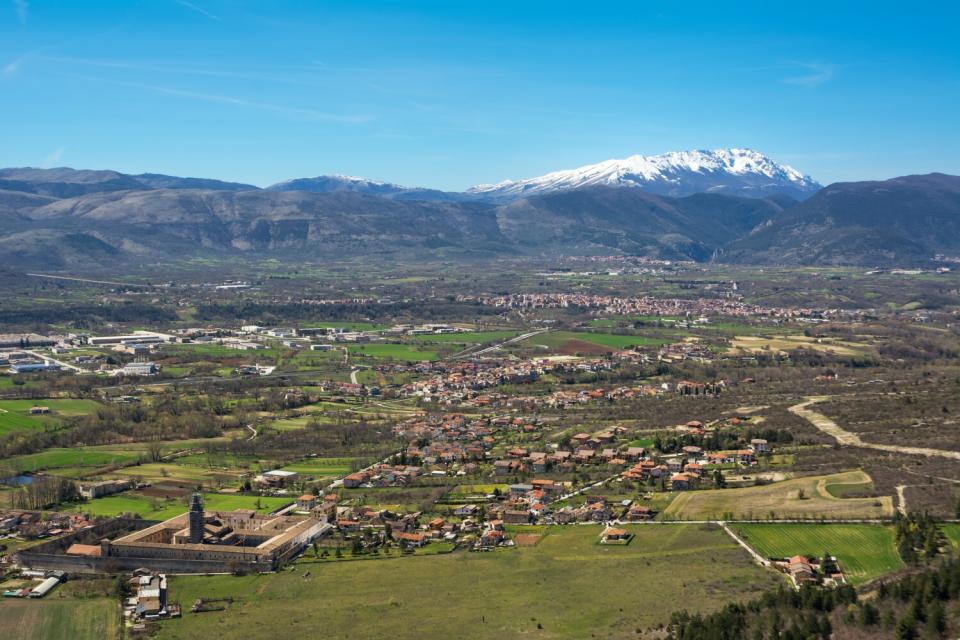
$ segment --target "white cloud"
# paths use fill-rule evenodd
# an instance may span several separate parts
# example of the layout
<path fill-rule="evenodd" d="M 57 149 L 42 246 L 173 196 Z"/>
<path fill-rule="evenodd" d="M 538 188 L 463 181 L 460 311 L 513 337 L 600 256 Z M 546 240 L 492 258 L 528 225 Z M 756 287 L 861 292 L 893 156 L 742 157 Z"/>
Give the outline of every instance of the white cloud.
<path fill-rule="evenodd" d="M 363 124 L 375 120 L 374 116 L 360 113 L 354 114 L 333 113 L 310 108 L 296 107 L 273 103 L 254 101 L 221 94 L 212 94 L 190 91 L 155 85 L 132 83 L 78 74 L 71 77 L 79 78 L 121 86 L 140 89 L 193 100 L 229 105 L 237 107 L 268 112 L 282 116 L 301 120 L 347 124 Z"/>
<path fill-rule="evenodd" d="M 781 79 L 781 82 L 807 88 L 815 88 L 831 80 L 834 76 L 837 69 L 837 65 L 831 63 L 815 62 L 798 62 L 792 64 L 797 74 Z"/>
<path fill-rule="evenodd" d="M 27 20 L 29 9 L 29 0 L 13 0 L 14 8 L 19 19 L 22 24 L 25 24 Z"/>
<path fill-rule="evenodd" d="M 4 65 L 0 71 L 0 75 L 7 77 L 14 77 L 19 71 L 24 58 L 25 57 L 21 56 Z"/>
<path fill-rule="evenodd" d="M 57 165 L 60 161 L 65 151 L 65 148 L 61 146 L 50 153 L 42 160 L 41 165 L 42 168 L 49 168 Z"/>
<path fill-rule="evenodd" d="M 203 8 L 186 0 L 173 0 L 178 4 L 184 7 L 202 15 L 212 20 L 219 21 L 223 21 L 220 17 L 211 13 Z"/>

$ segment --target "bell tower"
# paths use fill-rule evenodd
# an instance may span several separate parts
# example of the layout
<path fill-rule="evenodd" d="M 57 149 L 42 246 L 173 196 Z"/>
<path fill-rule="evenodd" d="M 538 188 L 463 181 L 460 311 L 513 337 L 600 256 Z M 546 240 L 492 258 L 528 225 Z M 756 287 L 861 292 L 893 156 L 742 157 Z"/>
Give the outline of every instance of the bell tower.
<path fill-rule="evenodd" d="M 200 493 L 194 493 L 192 496 L 189 513 L 189 535 L 188 542 L 192 544 L 200 544 L 203 542 L 204 528 L 204 512 L 202 499 Z"/>

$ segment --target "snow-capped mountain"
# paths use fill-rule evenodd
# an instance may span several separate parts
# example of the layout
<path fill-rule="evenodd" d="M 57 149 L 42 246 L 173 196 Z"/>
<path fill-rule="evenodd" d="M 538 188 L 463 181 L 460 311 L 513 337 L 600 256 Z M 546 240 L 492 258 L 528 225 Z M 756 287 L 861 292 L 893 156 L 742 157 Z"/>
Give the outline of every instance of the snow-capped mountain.
<path fill-rule="evenodd" d="M 540 177 L 515 181 L 509 180 L 490 185 L 477 185 L 466 192 L 491 200 L 506 201 L 528 196 L 598 185 L 639 188 L 651 193 L 677 197 L 703 192 L 710 192 L 753 197 L 763 197 L 774 194 L 784 194 L 802 200 L 822 188 L 815 180 L 786 165 L 779 164 L 762 154 L 750 149 L 732 148 L 710 151 L 700 150 L 668 153 L 651 156 L 634 155 L 624 159 L 609 160 L 575 169 L 556 171 Z"/>

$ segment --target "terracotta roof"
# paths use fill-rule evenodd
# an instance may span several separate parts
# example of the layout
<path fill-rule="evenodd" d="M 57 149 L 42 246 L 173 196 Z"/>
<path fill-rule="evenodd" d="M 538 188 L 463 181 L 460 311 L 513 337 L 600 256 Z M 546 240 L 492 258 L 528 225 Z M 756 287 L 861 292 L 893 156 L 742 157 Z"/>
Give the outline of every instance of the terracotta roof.
<path fill-rule="evenodd" d="M 66 551 L 66 555 L 78 555 L 96 557 L 101 556 L 101 547 L 97 545 L 87 545 L 74 543 Z"/>

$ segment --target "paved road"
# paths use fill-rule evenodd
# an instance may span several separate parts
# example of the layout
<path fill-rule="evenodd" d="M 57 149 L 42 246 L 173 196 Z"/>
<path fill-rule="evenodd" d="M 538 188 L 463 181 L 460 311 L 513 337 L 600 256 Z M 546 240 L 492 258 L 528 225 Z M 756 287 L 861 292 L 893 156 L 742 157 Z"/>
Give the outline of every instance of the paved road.
<path fill-rule="evenodd" d="M 828 399 L 828 396 L 809 397 L 805 402 L 790 407 L 789 411 L 807 420 L 821 431 L 835 438 L 840 445 L 853 446 L 903 454 L 918 455 L 929 457 L 942 457 L 956 460 L 960 460 L 960 451 L 953 451 L 920 447 L 884 444 L 867 442 L 861 439 L 859 435 L 845 430 L 825 415 L 808 409 L 809 406 Z"/>
<path fill-rule="evenodd" d="M 448 358 L 452 360 L 464 358 L 481 356 L 499 349 L 503 346 L 519 342 L 549 331 L 549 329 L 541 329 L 522 334 L 506 340 L 502 342 L 482 348 L 477 351 L 472 351 L 478 347 L 471 347 Z"/>
<path fill-rule="evenodd" d="M 166 380 L 161 382 L 143 381 L 134 386 L 166 386 L 200 384 L 206 382 L 218 382 L 222 383 L 229 382 L 233 382 L 245 378 L 210 376 L 197 376 L 170 380 Z M 285 377 L 290 378 L 294 377 L 315 376 L 319 374 L 330 374 L 329 370 L 302 370 L 293 372 L 277 371 L 256 377 L 262 378 Z M 98 388 L 106 390 L 119 389 L 135 385 L 129 384 L 107 386 Z"/>
<path fill-rule="evenodd" d="M 26 273 L 25 275 L 32 277 L 37 277 L 51 279 L 90 283 L 139 288 L 153 288 L 155 285 L 139 284 L 135 284 L 122 282 L 98 280 L 76 277 L 52 275 L 36 273 Z"/>
<path fill-rule="evenodd" d="M 57 364 L 66 369 L 72 370 L 78 373 L 87 374 L 91 372 L 76 366 L 43 354 L 38 353 L 32 350 L 23 350 L 26 352 L 46 362 Z"/>

